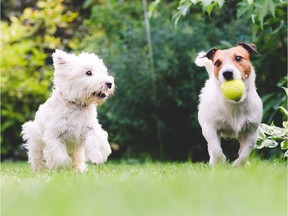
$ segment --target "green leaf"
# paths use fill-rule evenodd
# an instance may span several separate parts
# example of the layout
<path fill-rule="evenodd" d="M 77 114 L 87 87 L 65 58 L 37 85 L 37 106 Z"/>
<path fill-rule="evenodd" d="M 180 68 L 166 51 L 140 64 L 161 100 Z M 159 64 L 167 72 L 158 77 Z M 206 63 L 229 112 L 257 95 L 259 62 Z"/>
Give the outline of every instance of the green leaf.
<path fill-rule="evenodd" d="M 257 140 L 265 140 L 266 138 L 265 132 L 262 127 L 259 127 L 258 130 L 258 136 Z"/>
<path fill-rule="evenodd" d="M 264 23 L 264 19 L 267 15 L 271 14 L 274 18 L 275 16 L 275 10 L 276 6 L 273 0 L 265 0 L 258 3 L 255 3 L 255 12 L 257 16 L 260 23 L 261 28 L 263 29 Z"/>
<path fill-rule="evenodd" d="M 214 2 L 211 4 L 207 7 L 206 6 L 206 11 L 210 17 L 212 10 L 213 12 L 214 7 L 218 5 L 216 4 L 218 3 Z"/>
<path fill-rule="evenodd" d="M 278 107 L 283 114 L 287 117 L 288 117 L 288 110 L 286 109 L 282 106 Z"/>
<path fill-rule="evenodd" d="M 275 11 L 276 5 L 273 0 L 266 0 L 266 8 L 267 6 L 270 12 L 274 19 L 275 17 Z"/>
<path fill-rule="evenodd" d="M 284 121 L 282 124 L 283 126 L 286 130 L 287 133 L 288 127 L 288 121 Z"/>
<path fill-rule="evenodd" d="M 263 140 L 257 140 L 256 145 L 253 147 L 256 149 L 261 149 L 265 147 L 263 144 Z"/>
<path fill-rule="evenodd" d="M 182 16 L 180 11 L 178 11 L 173 15 L 172 20 L 174 20 L 174 27 L 176 28 L 181 17 Z"/>
<path fill-rule="evenodd" d="M 287 96 L 288 96 L 288 88 L 284 87 L 282 87 L 284 90 Z"/>
<path fill-rule="evenodd" d="M 249 15 L 248 16 L 252 14 L 253 12 L 253 7 L 251 5 L 247 5 L 245 2 L 241 2 L 237 4 L 237 19 L 238 19 L 244 16 L 245 14 L 245 16 Z"/>
<path fill-rule="evenodd" d="M 222 8 L 225 2 L 225 0 L 217 0 L 217 2 L 220 8 Z"/>
<path fill-rule="evenodd" d="M 92 5 L 96 2 L 93 0 L 88 0 L 84 1 L 82 8 L 83 7 L 85 9 L 90 8 L 88 7 L 94 6 Z"/>
<path fill-rule="evenodd" d="M 261 130 L 266 134 L 271 135 L 272 135 L 272 126 L 268 125 L 264 123 L 262 123 L 259 128 Z"/>
<path fill-rule="evenodd" d="M 288 140 L 287 139 L 285 140 L 280 143 L 281 149 L 286 150 L 284 149 L 288 149 Z"/>
<path fill-rule="evenodd" d="M 186 15 L 188 12 L 190 8 L 190 5 L 184 5 L 177 8 L 180 12 L 181 12 L 182 16 L 186 16 Z"/>
<path fill-rule="evenodd" d="M 270 148 L 274 148 L 278 146 L 278 143 L 274 140 L 267 139 L 265 140 L 264 140 L 262 144 L 266 147 Z"/>
<path fill-rule="evenodd" d="M 162 0 L 156 0 L 150 4 L 148 8 L 148 13 L 150 19 L 153 15 L 153 13 L 154 13 L 156 8 L 161 1 Z"/>

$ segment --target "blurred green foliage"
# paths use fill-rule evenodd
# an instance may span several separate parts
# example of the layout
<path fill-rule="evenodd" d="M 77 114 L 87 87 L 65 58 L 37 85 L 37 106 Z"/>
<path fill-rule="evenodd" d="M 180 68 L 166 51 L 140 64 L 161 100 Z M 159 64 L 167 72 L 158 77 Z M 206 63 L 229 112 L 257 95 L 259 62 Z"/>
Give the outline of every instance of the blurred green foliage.
<path fill-rule="evenodd" d="M 78 15 L 76 12 L 66 12 L 62 4 L 63 0 L 46 1 L 37 1 L 37 8 L 25 8 L 20 17 L 10 16 L 10 22 L 1 21 L 1 118 L 2 122 L 1 127 L 1 155 L 11 155 L 16 153 L 21 142 L 20 134 L 21 126 L 27 119 L 33 119 L 35 111 L 38 109 L 39 104 L 43 103 L 49 95 L 51 90 L 53 70 L 51 64 L 47 64 L 47 58 L 56 47 L 64 47 L 62 42 L 64 38 L 60 38 L 58 29 L 68 29 L 69 23 L 73 22 Z"/>
<path fill-rule="evenodd" d="M 33 7 L 24 9 L 23 13 L 13 12 L 13 7 L 2 10 L 10 17 L 3 17 L 1 24 L 1 93 L 2 97 L 1 110 L 2 125 L 1 130 L 1 154 L 3 158 L 15 156 L 22 141 L 20 136 L 21 124 L 28 119 L 33 119 L 38 106 L 45 101 L 51 92 L 53 69 L 50 54 L 57 48 L 78 53 L 82 51 L 95 52 L 103 59 L 111 74 L 115 76 L 116 94 L 99 109 L 100 122 L 109 133 L 110 141 L 115 148 L 112 157 L 148 157 L 177 160 L 206 160 L 208 156 L 205 142 L 198 124 L 197 115 L 198 94 L 208 75 L 193 63 L 197 52 L 214 47 L 225 48 L 236 44 L 241 41 L 256 43 L 261 56 L 252 59 L 257 72 L 257 84 L 259 93 L 263 96 L 265 108 L 263 121 L 269 123 L 273 117 L 275 124 L 282 121 L 282 116 L 277 114 L 277 107 L 286 102 L 279 87 L 287 84 L 286 73 L 286 49 L 287 45 L 286 28 L 287 6 L 284 4 L 278 5 L 261 19 L 250 20 L 251 15 L 258 7 L 255 2 L 253 9 L 241 14 L 239 8 L 245 9 L 248 3 L 241 6 L 238 2 L 211 1 L 212 6 L 204 5 L 203 1 L 187 9 L 185 18 L 179 19 L 175 29 L 175 13 L 179 12 L 179 1 L 156 1 L 149 5 L 153 9 L 150 18 L 155 78 L 151 74 L 151 67 L 148 56 L 148 49 L 142 1 L 96 0 L 87 0 L 82 3 L 76 0 L 48 1 L 34 1 Z M 230 152 L 233 147 L 228 145 L 226 151 Z M 181 5 L 191 1 L 180 1 Z M 22 14 L 15 17 L 10 14 Z M 10 0 L 8 5 L 15 1 Z M 174 21 L 170 20 L 174 15 Z"/>
<path fill-rule="evenodd" d="M 264 123 L 261 124 L 259 128 L 259 133 L 256 146 L 254 146 L 258 149 L 261 149 L 265 147 L 271 148 L 275 148 L 276 147 L 280 144 L 281 149 L 286 151 L 285 152 L 283 156 L 288 157 L 288 119 L 287 121 L 288 115 L 288 111 L 286 107 L 280 106 L 279 109 L 283 114 L 286 120 L 282 122 L 282 127 L 276 127 L 272 121 L 272 125 L 268 125 Z M 286 95 L 286 99 L 287 101 L 288 92 L 288 88 L 282 87 L 285 91 Z"/>

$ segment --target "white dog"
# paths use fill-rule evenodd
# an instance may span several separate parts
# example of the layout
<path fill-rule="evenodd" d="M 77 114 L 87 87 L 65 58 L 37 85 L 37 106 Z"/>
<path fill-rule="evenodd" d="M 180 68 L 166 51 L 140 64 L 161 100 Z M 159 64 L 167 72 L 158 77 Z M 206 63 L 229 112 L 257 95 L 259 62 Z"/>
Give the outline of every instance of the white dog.
<path fill-rule="evenodd" d="M 102 60 L 94 54 L 83 53 L 78 56 L 72 54 L 68 54 L 57 49 L 53 54 L 54 70 L 54 89 L 52 95 L 44 104 L 40 105 L 39 109 L 36 114 L 35 120 L 26 122 L 22 127 L 22 134 L 23 138 L 26 142 L 25 147 L 28 151 L 29 162 L 32 169 L 36 171 L 44 169 L 55 170 L 61 168 L 67 168 L 71 167 L 82 172 L 86 170 L 86 161 L 88 160 L 96 164 L 104 163 L 111 152 L 110 146 L 108 142 L 108 136 L 107 132 L 103 130 L 97 119 L 96 106 L 101 104 L 114 92 L 114 78 L 108 75 L 107 70 Z"/>
<path fill-rule="evenodd" d="M 203 135 L 208 143 L 208 150 L 210 158 L 209 162 L 211 166 L 226 162 L 226 158 L 221 148 L 221 136 L 225 138 L 235 138 L 240 142 L 239 157 L 233 163 L 234 166 L 244 164 L 247 160 L 256 142 L 257 136 L 257 130 L 262 118 L 262 102 L 256 91 L 255 82 L 255 73 L 252 65 L 250 61 L 250 56 L 253 52 L 258 54 L 255 44 L 238 43 L 240 45 L 225 50 L 221 50 L 214 48 L 207 52 L 200 52 L 195 61 L 196 65 L 201 66 L 205 66 L 209 74 L 209 78 L 201 91 L 198 118 L 200 124 L 202 128 Z M 220 86 L 225 80 L 242 79 L 245 84 L 245 93 L 239 101 L 232 101 L 224 98 L 221 93 Z"/>

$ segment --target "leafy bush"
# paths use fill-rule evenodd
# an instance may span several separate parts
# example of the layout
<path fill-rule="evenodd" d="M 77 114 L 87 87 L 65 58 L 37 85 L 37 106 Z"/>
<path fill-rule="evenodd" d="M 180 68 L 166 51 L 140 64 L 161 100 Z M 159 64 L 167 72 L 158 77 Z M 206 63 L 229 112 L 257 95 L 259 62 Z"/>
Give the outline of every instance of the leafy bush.
<path fill-rule="evenodd" d="M 287 122 L 288 114 L 288 110 L 282 106 L 278 107 L 282 112 L 284 114 L 286 121 L 282 122 L 283 128 L 278 127 L 273 124 L 269 125 L 262 123 L 259 128 L 259 133 L 256 146 L 254 146 L 258 149 L 261 149 L 265 147 L 272 148 L 274 148 L 278 146 L 280 141 L 280 146 L 282 150 L 287 150 L 284 154 L 284 156 L 288 157 L 288 120 Z M 286 88 L 282 88 L 284 89 L 286 93 L 286 98 L 288 95 L 288 89 Z"/>
<path fill-rule="evenodd" d="M 51 77 L 53 73 L 50 56 L 56 47 L 60 48 L 65 45 L 65 39 L 62 32 L 69 27 L 69 23 L 73 22 L 78 15 L 77 13 L 65 10 L 62 4 L 63 0 L 52 0 L 47 2 L 41 1 L 37 1 L 37 9 L 26 8 L 20 17 L 10 17 L 10 22 L 1 21 L 1 44 L 2 48 L 1 63 L 1 118 L 2 122 L 1 129 L 1 155 L 6 157 L 15 155 L 15 151 L 22 142 L 20 137 L 21 125 L 28 119 L 33 119 L 35 111 L 38 109 L 39 104 L 43 103 L 48 98 L 52 83 Z M 61 32 L 62 38 L 59 35 Z"/>

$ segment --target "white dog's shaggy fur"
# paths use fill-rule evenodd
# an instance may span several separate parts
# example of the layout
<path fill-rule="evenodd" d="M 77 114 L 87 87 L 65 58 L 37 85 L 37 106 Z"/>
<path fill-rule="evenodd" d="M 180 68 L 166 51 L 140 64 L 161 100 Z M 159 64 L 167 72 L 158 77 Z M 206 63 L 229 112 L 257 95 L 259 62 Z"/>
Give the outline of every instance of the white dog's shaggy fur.
<path fill-rule="evenodd" d="M 211 166 L 225 162 L 226 158 L 221 148 L 221 136 L 225 138 L 235 138 L 240 142 L 239 157 L 233 163 L 234 166 L 244 164 L 247 160 L 256 142 L 257 136 L 257 130 L 262 118 L 262 102 L 256 91 L 255 82 L 255 73 L 252 65 L 250 61 L 250 55 L 253 51 L 257 53 L 255 45 L 251 44 L 240 43 L 239 46 L 231 48 L 226 50 L 212 49 L 207 53 L 203 52 L 199 53 L 195 61 L 196 65 L 203 67 L 204 65 L 210 77 L 201 91 L 198 118 L 200 124 L 202 128 L 202 132 L 208 144 L 208 150 L 210 158 L 209 162 Z M 225 80 L 242 79 L 245 84 L 245 93 L 239 101 L 232 101 L 224 98 L 221 92 L 220 87 Z"/>
<path fill-rule="evenodd" d="M 57 49 L 53 54 L 54 70 L 54 89 L 52 95 L 44 104 L 40 105 L 39 109 L 36 114 L 35 120 L 26 122 L 22 127 L 22 134 L 23 138 L 26 142 L 24 145 L 28 152 L 29 162 L 33 170 L 38 171 L 47 168 L 50 170 L 55 170 L 61 168 L 73 168 L 82 172 L 86 170 L 86 160 L 96 164 L 104 163 L 111 152 L 110 146 L 108 142 L 108 136 L 107 132 L 103 130 L 97 119 L 96 106 L 101 104 L 114 92 L 114 78 L 108 75 L 107 70 L 102 60 L 94 54 L 83 53 L 78 56 L 72 54 L 68 54 Z"/>

